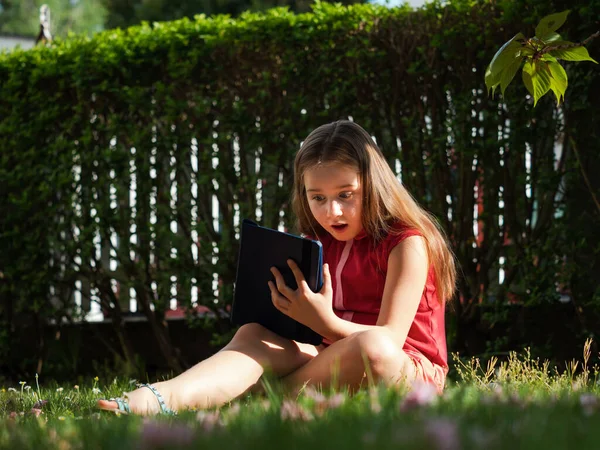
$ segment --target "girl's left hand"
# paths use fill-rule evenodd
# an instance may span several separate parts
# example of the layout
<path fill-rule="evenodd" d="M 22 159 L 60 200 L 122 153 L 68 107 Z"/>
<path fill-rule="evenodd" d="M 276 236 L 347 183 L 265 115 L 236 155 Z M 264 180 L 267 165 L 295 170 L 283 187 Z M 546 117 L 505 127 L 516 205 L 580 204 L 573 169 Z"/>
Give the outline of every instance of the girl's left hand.
<path fill-rule="evenodd" d="M 323 286 L 318 293 L 313 292 L 308 285 L 298 265 L 292 260 L 288 260 L 288 264 L 292 271 L 296 280 L 298 287 L 295 291 L 286 285 L 282 275 L 276 267 L 270 268 L 276 280 L 276 285 L 269 280 L 269 286 L 273 303 L 277 309 L 290 317 L 307 326 L 322 335 L 330 326 L 331 321 L 336 317 L 333 311 L 333 304 L 332 299 L 333 293 L 328 263 L 323 265 Z"/>

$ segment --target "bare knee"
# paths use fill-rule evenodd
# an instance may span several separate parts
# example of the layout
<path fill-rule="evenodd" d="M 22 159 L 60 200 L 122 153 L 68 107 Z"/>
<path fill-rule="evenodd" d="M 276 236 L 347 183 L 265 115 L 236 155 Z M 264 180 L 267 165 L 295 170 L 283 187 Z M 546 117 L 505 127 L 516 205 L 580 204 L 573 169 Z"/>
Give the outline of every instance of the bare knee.
<path fill-rule="evenodd" d="M 284 338 L 263 326 L 257 323 L 249 323 L 241 326 L 235 334 L 231 341 L 227 344 L 223 350 L 233 350 L 247 352 L 266 351 L 270 353 L 274 351 L 280 354 L 285 352 L 294 354 L 300 352 L 299 348 L 293 341 Z"/>
<path fill-rule="evenodd" d="M 394 341 L 391 335 L 384 330 L 373 329 L 357 334 L 356 339 L 362 357 L 365 363 L 368 363 L 371 368 L 374 369 L 382 365 L 395 361 L 399 358 L 400 350 L 398 346 Z"/>
<path fill-rule="evenodd" d="M 222 350 L 233 350 L 242 351 L 245 349 L 253 349 L 262 348 L 269 343 L 277 341 L 277 335 L 258 323 L 248 323 L 241 326 L 237 331 L 231 340 Z"/>
<path fill-rule="evenodd" d="M 313 355 L 303 353 L 299 347 L 294 341 L 281 337 L 272 331 L 257 323 L 248 323 L 240 327 L 232 339 L 221 351 L 233 351 L 242 353 L 250 357 L 260 364 L 263 368 L 272 371 L 278 376 L 285 375 L 311 359 Z"/>
<path fill-rule="evenodd" d="M 241 342 L 245 343 L 249 341 L 253 341 L 265 339 L 270 332 L 267 328 L 257 323 L 248 323 L 243 325 L 238 329 L 233 338 L 231 342 Z"/>
<path fill-rule="evenodd" d="M 408 357 L 396 342 L 393 336 L 388 330 L 376 328 L 356 334 L 356 341 L 365 365 L 377 379 L 386 378 L 390 378 L 404 374 L 412 369 L 412 363 Z"/>

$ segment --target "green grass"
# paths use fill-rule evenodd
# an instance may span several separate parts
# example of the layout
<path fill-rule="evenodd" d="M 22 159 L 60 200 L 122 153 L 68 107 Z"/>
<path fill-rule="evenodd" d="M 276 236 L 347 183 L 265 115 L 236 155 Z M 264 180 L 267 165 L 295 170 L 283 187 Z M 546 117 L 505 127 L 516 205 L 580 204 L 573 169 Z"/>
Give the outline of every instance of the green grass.
<path fill-rule="evenodd" d="M 260 449 L 375 448 L 443 449 L 566 448 L 600 448 L 600 390 L 597 367 L 588 368 L 589 342 L 582 364 L 572 362 L 562 374 L 525 354 L 518 357 L 514 354 L 505 362 L 491 361 L 483 368 L 475 358 L 464 363 L 455 358 L 454 367 L 458 380 L 451 382 L 442 396 L 436 396 L 422 386 L 409 393 L 405 390 L 373 386 L 351 397 L 343 393 L 325 393 L 309 388 L 293 399 L 287 398 L 269 386 L 266 396 L 246 397 L 218 410 L 182 412 L 176 417 L 153 417 L 117 416 L 95 410 L 95 399 L 119 395 L 133 388 L 129 380 L 91 380 L 84 386 L 37 386 L 36 381 L 14 387 L 11 391 L 5 385 L 0 393 L 0 449 L 10 449 L 165 448 L 229 448 Z M 41 398 L 48 402 L 34 409 Z"/>

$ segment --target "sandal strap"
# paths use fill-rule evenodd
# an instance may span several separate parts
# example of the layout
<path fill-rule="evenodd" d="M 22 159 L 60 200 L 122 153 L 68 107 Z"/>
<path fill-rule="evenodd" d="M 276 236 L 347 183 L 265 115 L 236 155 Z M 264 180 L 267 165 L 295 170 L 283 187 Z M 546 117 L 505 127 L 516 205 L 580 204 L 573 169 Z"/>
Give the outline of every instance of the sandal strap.
<path fill-rule="evenodd" d="M 138 388 L 145 387 L 149 389 L 156 397 L 157 399 L 162 412 L 166 414 L 172 415 L 176 415 L 176 412 L 168 407 L 167 406 L 162 395 L 158 391 L 155 387 L 149 384 L 143 383 L 145 384 L 138 384 L 137 386 Z"/>
<path fill-rule="evenodd" d="M 131 414 L 131 412 L 128 401 L 126 398 L 117 397 L 119 398 L 109 398 L 109 401 L 115 401 L 117 404 L 119 413 L 120 412 L 125 412 L 129 414 Z"/>

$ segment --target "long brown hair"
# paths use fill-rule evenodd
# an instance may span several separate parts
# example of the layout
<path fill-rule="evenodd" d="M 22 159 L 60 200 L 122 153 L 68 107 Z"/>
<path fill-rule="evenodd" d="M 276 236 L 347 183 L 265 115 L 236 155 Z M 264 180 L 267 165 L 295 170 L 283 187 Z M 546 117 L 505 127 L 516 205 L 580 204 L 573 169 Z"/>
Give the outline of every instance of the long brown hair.
<path fill-rule="evenodd" d="M 449 300 L 454 295 L 456 279 L 455 259 L 444 233 L 433 216 L 422 208 L 398 180 L 385 159 L 381 151 L 368 133 L 356 123 L 344 120 L 319 126 L 308 136 L 297 153 L 294 164 L 294 185 L 292 199 L 292 206 L 297 219 L 298 228 L 301 233 L 318 235 L 326 232 L 315 219 L 310 211 L 304 181 L 305 171 L 320 164 L 333 163 L 357 169 L 363 190 L 362 213 L 362 224 L 367 234 L 377 243 L 394 231 L 393 226 L 399 222 L 408 227 L 418 230 L 423 236 L 426 242 L 429 261 L 434 270 L 438 297 L 442 302 Z"/>

